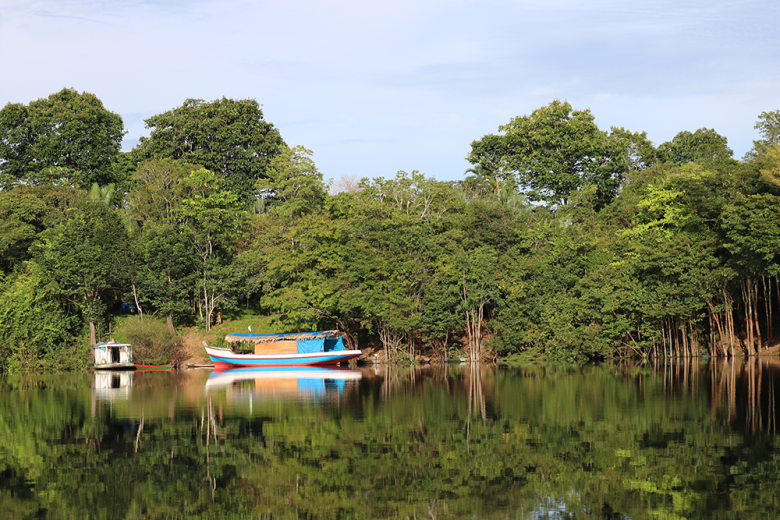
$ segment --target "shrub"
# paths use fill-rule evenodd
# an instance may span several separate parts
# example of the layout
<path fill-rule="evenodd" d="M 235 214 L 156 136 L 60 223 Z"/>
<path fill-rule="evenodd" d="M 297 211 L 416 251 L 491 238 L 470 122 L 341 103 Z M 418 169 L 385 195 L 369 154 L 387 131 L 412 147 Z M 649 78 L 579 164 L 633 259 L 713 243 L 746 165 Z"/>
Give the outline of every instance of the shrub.
<path fill-rule="evenodd" d="M 117 332 L 132 345 L 133 353 L 133 360 L 135 364 L 148 365 L 170 364 L 177 366 L 184 360 L 185 356 L 183 344 L 181 337 L 171 332 L 164 321 L 149 317 L 145 317 L 143 321 L 128 320 Z"/>

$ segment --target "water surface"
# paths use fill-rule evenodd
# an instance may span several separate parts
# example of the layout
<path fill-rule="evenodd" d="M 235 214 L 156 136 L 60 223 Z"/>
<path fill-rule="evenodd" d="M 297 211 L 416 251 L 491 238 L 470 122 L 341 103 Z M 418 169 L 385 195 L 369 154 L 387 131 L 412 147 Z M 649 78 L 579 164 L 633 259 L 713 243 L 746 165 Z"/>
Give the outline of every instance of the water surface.
<path fill-rule="evenodd" d="M 771 518 L 780 517 L 780 454 L 777 448 L 775 385 L 780 363 L 754 360 L 740 363 L 678 363 L 659 366 L 607 366 L 509 369 L 457 366 L 422 369 L 307 370 L 152 373 L 109 372 L 51 376 L 7 376 L 0 378 L 0 518 L 204 518 L 227 517 L 282 518 L 480 518 Z"/>

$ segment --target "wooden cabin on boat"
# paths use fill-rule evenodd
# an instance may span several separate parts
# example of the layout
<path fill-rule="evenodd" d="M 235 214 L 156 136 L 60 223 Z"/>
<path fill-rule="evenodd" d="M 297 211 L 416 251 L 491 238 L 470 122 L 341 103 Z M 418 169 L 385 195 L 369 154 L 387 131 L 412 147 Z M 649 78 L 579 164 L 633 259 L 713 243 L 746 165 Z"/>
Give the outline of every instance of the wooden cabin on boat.
<path fill-rule="evenodd" d="M 107 342 L 101 342 L 93 345 L 94 368 L 99 369 L 115 369 L 134 368 L 134 364 L 132 360 L 132 349 L 131 344 L 109 341 Z"/>
<path fill-rule="evenodd" d="M 227 335 L 225 339 L 229 347 L 240 350 L 251 349 L 253 354 L 264 355 L 282 355 L 327 352 L 344 351 L 345 347 L 339 331 L 316 331 L 312 332 L 284 333 L 280 334 L 245 334 L 239 333 Z"/>

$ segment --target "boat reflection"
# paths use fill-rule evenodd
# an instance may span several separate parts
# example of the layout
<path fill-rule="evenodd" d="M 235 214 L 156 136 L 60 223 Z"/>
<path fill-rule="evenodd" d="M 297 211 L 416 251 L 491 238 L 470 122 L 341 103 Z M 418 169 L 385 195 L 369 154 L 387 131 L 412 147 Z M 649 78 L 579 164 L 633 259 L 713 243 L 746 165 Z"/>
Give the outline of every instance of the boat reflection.
<path fill-rule="evenodd" d="M 223 391 L 229 396 L 239 399 L 243 397 L 272 397 L 316 400 L 337 393 L 342 396 L 346 386 L 362 378 L 362 371 L 336 367 L 327 368 L 315 367 L 284 367 L 280 368 L 245 368 L 213 371 L 205 385 L 206 394 Z"/>
<path fill-rule="evenodd" d="M 94 371 L 93 380 L 93 396 L 95 400 L 105 402 L 112 402 L 116 400 L 129 400 L 132 391 L 133 375 L 133 371 L 101 371 Z"/>

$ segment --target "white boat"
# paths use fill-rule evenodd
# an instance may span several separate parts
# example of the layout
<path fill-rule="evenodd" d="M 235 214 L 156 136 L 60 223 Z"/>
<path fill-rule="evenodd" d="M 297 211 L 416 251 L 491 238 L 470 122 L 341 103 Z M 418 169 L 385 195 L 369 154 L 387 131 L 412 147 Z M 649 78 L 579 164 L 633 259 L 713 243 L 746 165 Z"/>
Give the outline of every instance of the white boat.
<path fill-rule="evenodd" d="M 204 344 L 206 351 L 214 365 L 215 369 L 248 368 L 265 368 L 299 366 L 330 366 L 358 357 L 363 353 L 359 350 L 346 350 L 341 337 L 337 335 L 337 331 L 314 332 L 283 334 L 232 334 L 226 337 L 226 341 L 234 345 L 238 344 L 239 348 L 225 348 L 211 347 Z M 242 344 L 252 346 L 250 351 L 240 348 Z"/>
<path fill-rule="evenodd" d="M 96 369 L 125 369 L 134 368 L 134 364 L 132 360 L 132 348 L 130 344 L 126 343 L 120 343 L 113 341 L 96 343 L 93 348 L 94 365 Z"/>

